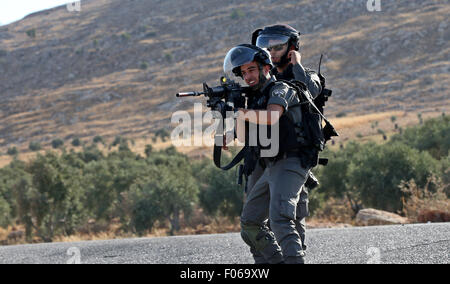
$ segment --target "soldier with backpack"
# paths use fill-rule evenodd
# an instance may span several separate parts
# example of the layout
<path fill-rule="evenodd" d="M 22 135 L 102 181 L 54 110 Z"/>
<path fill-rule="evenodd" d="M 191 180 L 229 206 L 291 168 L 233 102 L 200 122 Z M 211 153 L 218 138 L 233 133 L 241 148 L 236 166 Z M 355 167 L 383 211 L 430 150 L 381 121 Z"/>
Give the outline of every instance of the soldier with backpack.
<path fill-rule="evenodd" d="M 275 66 L 270 72 L 279 80 L 288 80 L 286 81 L 296 80 L 305 84 L 313 98 L 317 98 L 322 90 L 321 81 L 318 75 L 313 71 L 302 66 L 301 61 L 301 53 L 299 52 L 300 44 L 300 32 L 288 25 L 274 25 L 255 30 L 252 35 L 252 44 L 266 49 L 270 52 L 272 61 Z M 306 222 L 306 217 L 309 216 L 308 199 L 308 190 L 312 189 L 307 187 L 301 191 L 300 198 L 297 209 L 295 224 L 302 240 L 303 250 L 306 250 L 305 240 Z M 307 186 L 312 187 L 317 186 L 317 180 L 310 171 Z M 251 181 L 255 180 L 261 171 L 257 169 L 249 179 Z M 260 258 L 256 254 L 255 259 Z"/>

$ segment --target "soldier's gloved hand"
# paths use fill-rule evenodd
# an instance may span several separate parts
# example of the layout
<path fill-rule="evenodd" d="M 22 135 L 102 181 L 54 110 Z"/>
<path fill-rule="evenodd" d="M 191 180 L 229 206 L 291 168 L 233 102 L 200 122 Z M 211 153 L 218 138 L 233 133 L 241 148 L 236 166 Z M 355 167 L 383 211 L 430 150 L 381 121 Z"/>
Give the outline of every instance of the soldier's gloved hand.
<path fill-rule="evenodd" d="M 290 59 L 290 63 L 294 65 L 297 64 L 301 65 L 301 54 L 300 52 L 295 50 L 291 50 L 288 54 L 288 58 Z"/>

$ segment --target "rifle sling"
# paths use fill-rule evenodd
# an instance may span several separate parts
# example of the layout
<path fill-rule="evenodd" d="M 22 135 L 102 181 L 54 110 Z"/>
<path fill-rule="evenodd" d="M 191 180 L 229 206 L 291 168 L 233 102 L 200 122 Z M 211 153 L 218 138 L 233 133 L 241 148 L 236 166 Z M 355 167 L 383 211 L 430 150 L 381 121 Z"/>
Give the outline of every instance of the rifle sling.
<path fill-rule="evenodd" d="M 248 149 L 248 146 L 244 146 L 228 165 L 222 167 L 220 161 L 221 163 L 221 156 L 222 146 L 218 146 L 215 143 L 214 146 L 213 156 L 214 162 L 217 167 L 223 170 L 228 170 L 230 169 L 240 162 L 244 158 L 245 154 Z"/>

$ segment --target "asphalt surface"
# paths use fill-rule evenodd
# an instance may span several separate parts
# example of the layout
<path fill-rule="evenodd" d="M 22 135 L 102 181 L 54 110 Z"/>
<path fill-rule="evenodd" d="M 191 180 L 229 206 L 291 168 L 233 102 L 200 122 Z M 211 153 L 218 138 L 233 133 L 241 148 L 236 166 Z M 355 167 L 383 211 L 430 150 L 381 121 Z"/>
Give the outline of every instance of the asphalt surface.
<path fill-rule="evenodd" d="M 58 264 L 75 263 L 114 264 L 125 263 L 142 264 L 252 264 L 252 258 L 248 248 L 237 233 L 224 234 L 127 239 L 102 241 L 97 241 L 62 243 L 51 243 L 27 245 L 7 246 L 0 247 L 0 263 L 29 263 L 36 264 L 47 263 Z M 333 229 L 311 229 L 307 231 L 307 263 L 350 263 L 354 264 L 377 263 L 405 263 L 448 264 L 450 253 L 450 223 L 421 224 L 345 228 Z"/>

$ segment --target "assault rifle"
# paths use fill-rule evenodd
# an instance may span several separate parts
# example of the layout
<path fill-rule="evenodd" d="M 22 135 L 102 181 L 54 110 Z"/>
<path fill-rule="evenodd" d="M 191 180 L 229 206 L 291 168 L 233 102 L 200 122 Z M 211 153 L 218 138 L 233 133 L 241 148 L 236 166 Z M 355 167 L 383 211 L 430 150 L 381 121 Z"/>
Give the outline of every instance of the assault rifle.
<path fill-rule="evenodd" d="M 214 111 L 218 111 L 224 119 L 227 111 L 235 111 L 239 108 L 245 108 L 245 101 L 246 93 L 250 91 L 249 87 L 242 87 L 237 83 L 224 77 L 220 77 L 220 86 L 213 87 L 209 87 L 206 83 L 203 83 L 203 92 L 197 92 L 195 91 L 191 92 L 181 92 L 176 94 L 176 98 L 177 97 L 204 96 L 208 98 L 207 103 L 207 107 Z"/>
<path fill-rule="evenodd" d="M 190 92 L 181 92 L 176 94 L 176 97 L 189 97 L 204 96 L 208 98 L 207 105 L 212 111 L 217 111 L 222 116 L 214 118 L 221 118 L 221 124 L 223 127 L 227 111 L 231 111 L 236 112 L 240 108 L 245 108 L 246 98 L 251 91 L 251 87 L 242 87 L 237 83 L 225 77 L 220 77 L 220 86 L 210 87 L 205 83 L 203 83 L 203 92 L 198 92 L 194 91 Z M 217 146 L 215 142 L 213 156 L 215 165 L 223 170 L 227 170 L 233 167 L 242 160 L 246 153 L 247 147 L 244 147 L 234 158 L 231 163 L 225 166 L 220 165 L 222 146 Z M 215 137 L 215 141 L 222 141 L 224 133 L 216 133 Z"/>

